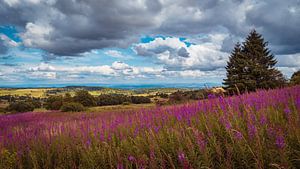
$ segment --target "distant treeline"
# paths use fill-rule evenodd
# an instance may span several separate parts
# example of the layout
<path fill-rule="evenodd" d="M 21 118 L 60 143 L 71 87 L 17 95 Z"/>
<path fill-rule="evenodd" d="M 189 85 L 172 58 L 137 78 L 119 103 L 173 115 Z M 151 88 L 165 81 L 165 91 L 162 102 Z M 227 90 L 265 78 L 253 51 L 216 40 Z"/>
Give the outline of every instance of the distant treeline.
<path fill-rule="evenodd" d="M 91 95 L 88 91 L 84 90 L 78 90 L 73 97 L 68 93 L 64 95 L 53 95 L 46 98 L 35 98 L 27 96 L 0 96 L 0 100 L 4 100 L 9 102 L 9 106 L 3 111 L 16 112 L 23 112 L 32 111 L 37 108 L 45 108 L 48 110 L 77 111 L 83 111 L 86 107 L 103 106 L 109 105 L 132 104 L 136 104 L 151 103 L 151 99 L 149 97 L 139 96 L 129 96 L 121 94 L 103 94 L 96 96 Z"/>

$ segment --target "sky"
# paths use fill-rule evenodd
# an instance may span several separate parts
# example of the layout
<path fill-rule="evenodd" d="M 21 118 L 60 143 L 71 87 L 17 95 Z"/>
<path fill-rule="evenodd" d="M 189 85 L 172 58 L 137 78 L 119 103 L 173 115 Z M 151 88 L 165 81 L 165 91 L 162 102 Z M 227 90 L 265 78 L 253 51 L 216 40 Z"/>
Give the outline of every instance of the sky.
<path fill-rule="evenodd" d="M 268 46 L 278 61 L 276 66 L 288 78 L 296 71 L 300 69 L 300 0 L 144 0 L 0 0 L 0 86 L 18 85 L 61 84 L 87 84 L 92 83 L 115 84 L 148 84 L 171 83 L 221 83 L 226 76 L 225 67 L 235 43 L 242 42 L 251 30 L 256 29 L 268 42 Z"/>

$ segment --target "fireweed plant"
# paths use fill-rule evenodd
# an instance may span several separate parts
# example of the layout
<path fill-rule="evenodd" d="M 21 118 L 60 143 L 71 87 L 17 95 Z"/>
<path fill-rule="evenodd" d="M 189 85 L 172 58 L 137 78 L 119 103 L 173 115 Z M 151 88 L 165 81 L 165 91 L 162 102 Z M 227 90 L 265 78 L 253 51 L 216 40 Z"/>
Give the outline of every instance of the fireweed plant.
<path fill-rule="evenodd" d="M 273 90 L 261 90 L 256 92 L 224 98 L 210 96 L 209 99 L 185 104 L 122 112 L 90 113 L 35 112 L 19 114 L 4 115 L 0 116 L 0 168 L 61 168 L 65 169 L 84 168 L 90 169 L 97 168 L 203 168 L 300 168 L 300 86 L 291 87 Z"/>

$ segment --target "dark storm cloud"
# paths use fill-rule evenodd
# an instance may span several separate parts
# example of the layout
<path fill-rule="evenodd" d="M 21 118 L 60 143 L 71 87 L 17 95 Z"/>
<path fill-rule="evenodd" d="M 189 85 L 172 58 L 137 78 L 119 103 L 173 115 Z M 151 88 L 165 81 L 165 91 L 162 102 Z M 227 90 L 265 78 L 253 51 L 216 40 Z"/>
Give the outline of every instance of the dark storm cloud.
<path fill-rule="evenodd" d="M 20 28 L 21 32 L 21 36 L 25 46 L 39 48 L 56 55 L 70 56 L 79 54 L 94 49 L 98 49 L 108 47 L 127 47 L 133 43 L 138 41 L 141 36 L 146 34 L 153 35 L 161 34 L 163 35 L 191 37 L 200 34 L 209 34 L 217 32 L 224 32 L 230 34 L 230 38 L 225 39 L 223 44 L 222 51 L 229 51 L 236 40 L 247 35 L 248 31 L 254 28 L 258 29 L 270 43 L 272 50 L 276 53 L 287 54 L 300 52 L 300 32 L 298 28 L 300 24 L 299 0 L 266 0 L 262 1 L 242 0 L 166 0 L 162 1 L 156 0 L 141 1 L 133 0 L 78 0 L 74 1 L 66 0 L 29 1 L 21 0 L 15 1 L 10 3 L 6 0 L 0 2 L 0 25 L 14 25 Z"/>
<path fill-rule="evenodd" d="M 247 22 L 251 23 L 257 27 L 270 43 L 274 46 L 273 49 L 276 53 L 285 54 L 291 54 L 300 52 L 300 31 L 299 27 L 300 23 L 300 0 L 284 0 L 286 1 L 278 0 L 268 0 L 263 3 L 261 2 L 257 5 L 252 8 L 247 14 Z"/>

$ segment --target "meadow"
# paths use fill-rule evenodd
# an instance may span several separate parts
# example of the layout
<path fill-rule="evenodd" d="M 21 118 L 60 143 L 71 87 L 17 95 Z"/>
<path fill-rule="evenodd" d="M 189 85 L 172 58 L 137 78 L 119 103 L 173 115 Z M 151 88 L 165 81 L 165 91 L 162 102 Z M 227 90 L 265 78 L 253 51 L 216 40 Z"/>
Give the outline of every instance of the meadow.
<path fill-rule="evenodd" d="M 75 113 L 49 112 L 30 112 L 19 114 L 0 115 L 0 168 L 58 168 L 63 169 L 86 168 L 115 168 L 119 169 L 128 168 L 255 168 L 300 168 L 300 86 L 293 86 L 280 89 L 268 90 L 261 90 L 251 93 L 229 97 L 217 97 L 211 94 L 208 99 L 177 105 L 151 107 L 120 111 L 86 112 Z"/>

